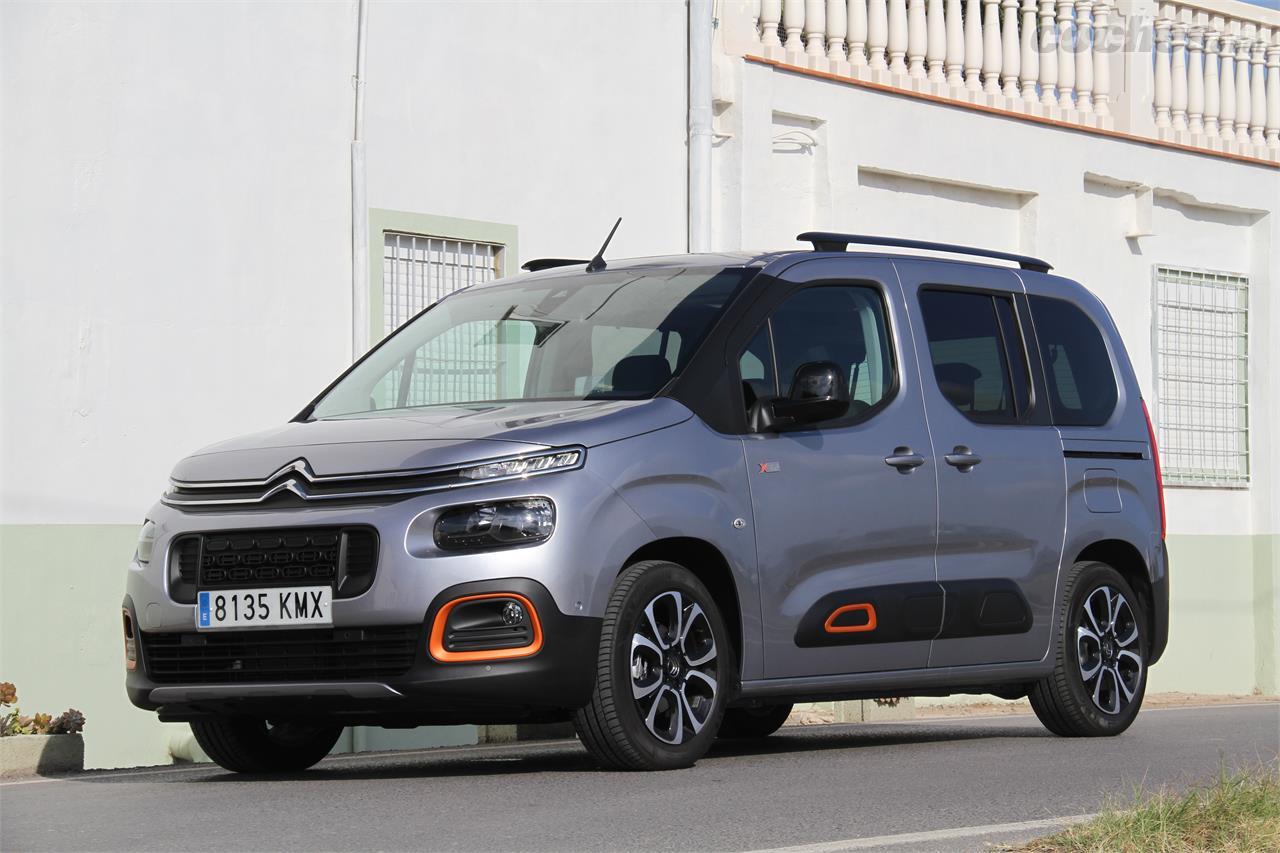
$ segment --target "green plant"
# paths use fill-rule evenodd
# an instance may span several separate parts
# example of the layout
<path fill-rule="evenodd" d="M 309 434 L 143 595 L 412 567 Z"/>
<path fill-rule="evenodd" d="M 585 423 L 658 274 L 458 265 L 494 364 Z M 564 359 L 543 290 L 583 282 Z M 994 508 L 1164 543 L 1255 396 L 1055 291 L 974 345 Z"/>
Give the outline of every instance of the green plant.
<path fill-rule="evenodd" d="M 75 709 L 69 709 L 56 717 L 46 713 L 37 713 L 30 716 L 22 715 L 17 705 L 16 687 L 11 682 L 0 682 L 0 736 L 8 736 L 28 734 L 77 734 L 84 730 L 85 718 L 81 712 Z"/>

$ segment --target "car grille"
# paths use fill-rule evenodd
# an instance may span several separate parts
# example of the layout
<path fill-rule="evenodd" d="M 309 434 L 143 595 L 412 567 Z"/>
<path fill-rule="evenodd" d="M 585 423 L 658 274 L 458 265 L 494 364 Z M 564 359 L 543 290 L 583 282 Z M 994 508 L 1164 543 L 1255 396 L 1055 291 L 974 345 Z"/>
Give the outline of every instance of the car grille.
<path fill-rule="evenodd" d="M 366 679 L 404 674 L 412 664 L 421 639 L 421 625 L 381 627 L 220 632 L 203 634 L 183 633 L 141 633 L 144 667 L 151 680 L 162 683 L 217 683 L 294 682 Z"/>
<path fill-rule="evenodd" d="M 176 602 L 193 603 L 197 589 L 249 588 L 322 583 L 335 587 L 335 597 L 346 598 L 361 594 L 372 585 L 378 553 L 376 532 L 372 527 L 360 526 L 220 531 L 180 535 L 174 540 L 172 554 L 171 591 Z"/>

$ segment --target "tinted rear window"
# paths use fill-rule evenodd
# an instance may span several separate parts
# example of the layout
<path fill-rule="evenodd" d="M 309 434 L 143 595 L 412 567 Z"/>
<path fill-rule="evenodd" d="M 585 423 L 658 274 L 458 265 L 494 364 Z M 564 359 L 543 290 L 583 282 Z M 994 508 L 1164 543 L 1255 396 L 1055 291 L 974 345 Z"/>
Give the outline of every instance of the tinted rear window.
<path fill-rule="evenodd" d="M 1114 411 L 1117 401 L 1117 387 L 1111 361 L 1101 332 L 1092 320 L 1081 310 L 1067 301 L 1032 295 L 1029 300 L 1047 380 L 1053 424 L 1071 426 L 1097 426 L 1105 423 Z"/>

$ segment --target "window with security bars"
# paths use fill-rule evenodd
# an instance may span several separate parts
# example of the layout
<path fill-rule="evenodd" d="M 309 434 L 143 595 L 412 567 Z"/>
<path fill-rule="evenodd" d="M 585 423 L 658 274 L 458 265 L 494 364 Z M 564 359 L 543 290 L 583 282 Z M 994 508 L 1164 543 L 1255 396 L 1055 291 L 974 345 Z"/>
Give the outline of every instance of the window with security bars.
<path fill-rule="evenodd" d="M 384 235 L 383 277 L 384 332 L 389 334 L 423 309 L 456 290 L 493 280 L 499 275 L 503 245 L 387 231 Z M 463 324 L 424 345 L 417 356 L 424 362 L 412 373 L 411 386 L 400 391 L 408 396 L 402 405 L 414 405 L 426 401 L 443 402 L 495 398 L 500 371 L 498 344 L 491 333 L 492 324 Z M 385 378 L 388 394 L 400 383 L 398 373 Z M 448 371 L 430 370 L 432 363 L 449 364 Z"/>
<path fill-rule="evenodd" d="M 1248 280 L 1243 275 L 1157 266 L 1155 273 L 1157 322 L 1158 426 L 1164 481 L 1172 485 L 1234 487 L 1248 485 L 1249 474 L 1248 369 Z"/>

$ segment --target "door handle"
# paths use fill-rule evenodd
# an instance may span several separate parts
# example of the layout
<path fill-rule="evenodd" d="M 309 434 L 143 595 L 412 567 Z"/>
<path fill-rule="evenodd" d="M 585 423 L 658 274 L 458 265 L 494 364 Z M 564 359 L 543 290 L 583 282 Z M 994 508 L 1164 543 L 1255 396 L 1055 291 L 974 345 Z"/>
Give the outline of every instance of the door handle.
<path fill-rule="evenodd" d="M 953 452 L 944 456 L 946 463 L 956 468 L 962 473 L 967 472 L 982 461 L 982 457 L 963 444 L 954 447 Z"/>
<path fill-rule="evenodd" d="M 924 464 L 925 458 L 916 453 L 908 446 L 899 446 L 894 449 L 893 453 L 884 459 L 886 464 L 897 469 L 901 474 L 908 474 L 916 468 Z"/>

